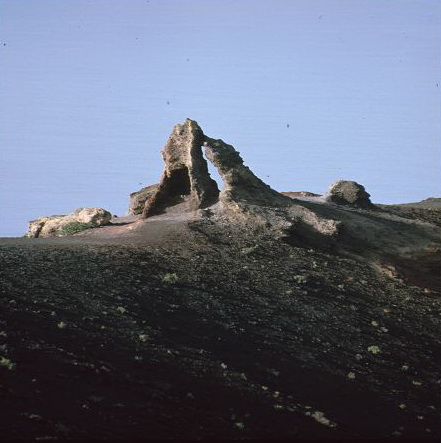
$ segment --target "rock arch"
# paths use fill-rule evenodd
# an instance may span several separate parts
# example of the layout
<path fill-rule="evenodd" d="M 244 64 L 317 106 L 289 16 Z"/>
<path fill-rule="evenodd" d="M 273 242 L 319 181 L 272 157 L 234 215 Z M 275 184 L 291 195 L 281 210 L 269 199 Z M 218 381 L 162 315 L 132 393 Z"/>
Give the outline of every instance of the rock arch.
<path fill-rule="evenodd" d="M 175 126 L 162 153 L 165 165 L 160 182 L 156 190 L 146 201 L 142 216 L 147 217 L 161 213 L 168 207 L 187 200 L 191 210 L 203 209 L 215 203 L 219 200 L 225 204 L 234 203 L 244 203 L 273 206 L 287 206 L 292 204 L 292 200 L 274 190 L 253 174 L 251 170 L 245 166 L 239 152 L 221 140 L 216 140 L 205 136 L 202 130 L 195 121 L 188 119 L 183 123 Z M 210 177 L 207 164 L 202 152 L 203 145 L 207 159 L 217 168 L 226 188 L 221 193 L 216 182 Z"/>

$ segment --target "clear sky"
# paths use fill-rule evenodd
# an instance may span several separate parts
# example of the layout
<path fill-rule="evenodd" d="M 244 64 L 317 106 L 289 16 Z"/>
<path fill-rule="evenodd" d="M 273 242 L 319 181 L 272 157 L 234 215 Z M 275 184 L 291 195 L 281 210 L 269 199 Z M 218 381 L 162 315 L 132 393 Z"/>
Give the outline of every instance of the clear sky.
<path fill-rule="evenodd" d="M 160 153 L 174 125 L 192 117 L 210 137 L 221 138 L 239 150 L 247 165 L 277 191 L 309 191 L 322 194 L 335 179 L 355 180 L 364 185 L 375 203 L 410 202 L 441 195 L 441 2 L 437 0 L 0 0 L 0 236 L 20 236 L 26 232 L 28 220 L 43 216 L 68 213 L 79 207 L 102 207 L 121 217 L 127 210 L 129 193 L 157 182 L 164 167 Z"/>

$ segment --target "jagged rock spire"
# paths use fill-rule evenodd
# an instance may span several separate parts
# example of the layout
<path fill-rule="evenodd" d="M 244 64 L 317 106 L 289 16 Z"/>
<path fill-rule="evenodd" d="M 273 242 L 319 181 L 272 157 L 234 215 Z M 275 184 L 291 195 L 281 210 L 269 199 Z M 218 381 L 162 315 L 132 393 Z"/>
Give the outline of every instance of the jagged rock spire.
<path fill-rule="evenodd" d="M 195 121 L 188 119 L 183 124 L 176 124 L 162 153 L 165 164 L 164 170 L 156 192 L 147 199 L 143 213 L 145 218 L 162 212 L 166 207 L 171 206 L 184 200 L 189 200 L 191 210 L 197 210 L 208 206 L 218 201 L 219 191 L 216 182 L 209 175 L 207 164 L 203 156 L 201 147 L 205 139 L 203 132 Z"/>

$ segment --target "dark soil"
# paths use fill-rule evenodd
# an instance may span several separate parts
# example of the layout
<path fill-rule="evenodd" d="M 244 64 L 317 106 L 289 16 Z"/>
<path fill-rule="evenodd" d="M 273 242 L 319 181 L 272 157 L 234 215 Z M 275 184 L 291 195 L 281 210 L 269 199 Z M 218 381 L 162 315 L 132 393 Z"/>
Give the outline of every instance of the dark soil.
<path fill-rule="evenodd" d="M 281 241 L 243 228 L 217 224 L 205 219 L 181 224 L 149 244 L 96 242 L 77 235 L 72 241 L 28 239 L 0 242 L 0 383 L 1 439 L 39 440 L 92 439 L 320 439 L 440 439 L 441 384 L 440 363 L 441 324 L 440 289 L 383 272 L 366 260 L 314 247 Z M 429 277 L 438 271 L 433 267 L 426 270 Z"/>

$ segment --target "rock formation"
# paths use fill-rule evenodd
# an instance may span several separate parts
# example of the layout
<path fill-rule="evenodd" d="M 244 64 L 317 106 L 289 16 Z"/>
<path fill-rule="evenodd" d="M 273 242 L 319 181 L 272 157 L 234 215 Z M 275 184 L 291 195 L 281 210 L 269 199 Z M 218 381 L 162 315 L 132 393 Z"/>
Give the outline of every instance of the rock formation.
<path fill-rule="evenodd" d="M 370 194 L 368 194 L 363 186 L 354 181 L 345 181 L 343 180 L 332 183 L 328 191 L 325 195 L 325 199 L 327 202 L 350 206 L 362 208 L 369 208 L 373 206 L 370 199 Z"/>
<path fill-rule="evenodd" d="M 256 176 L 247 166 L 245 166 L 239 152 L 234 149 L 234 147 L 225 143 L 221 140 L 215 140 L 205 136 L 204 148 L 207 159 L 216 167 L 223 181 L 225 186 L 224 190 L 220 193 L 220 200 L 226 203 L 247 203 L 255 205 L 278 206 L 287 206 L 293 203 L 289 199 L 273 189 Z"/>
<path fill-rule="evenodd" d="M 42 217 L 29 222 L 29 227 L 26 236 L 31 238 L 46 237 L 55 237 L 67 235 L 73 232 L 69 231 L 69 226 L 79 230 L 102 226 L 108 224 L 112 217 L 111 213 L 101 208 L 80 208 L 68 215 L 58 215 L 46 217 Z"/>
<path fill-rule="evenodd" d="M 146 200 L 153 196 L 156 192 L 158 188 L 158 184 L 154 184 L 143 188 L 141 190 L 134 192 L 130 194 L 129 204 L 128 215 L 137 215 L 142 214 L 145 206 Z"/>
<path fill-rule="evenodd" d="M 209 175 L 207 164 L 202 154 L 201 147 L 205 139 L 203 132 L 196 122 L 187 119 L 184 124 L 175 126 L 171 135 L 162 153 L 165 165 L 162 176 L 156 191 L 146 201 L 143 213 L 145 217 L 161 213 L 166 207 L 174 205 L 183 201 L 188 201 L 191 210 L 202 209 L 212 204 L 218 199 L 219 191 L 216 183 Z"/>
<path fill-rule="evenodd" d="M 210 216 L 217 220 L 245 224 L 251 229 L 262 229 L 271 231 L 276 237 L 289 237 L 300 234 L 306 236 L 318 234 L 329 237 L 338 234 L 340 222 L 323 217 L 306 207 L 297 205 L 293 199 L 274 190 L 253 174 L 251 170 L 243 164 L 241 156 L 231 145 L 205 136 L 202 130 L 195 121 L 187 119 L 184 124 L 175 126 L 162 153 L 166 165 L 159 184 L 147 198 L 143 212 L 145 218 L 158 214 L 179 203 L 188 202 L 187 210 L 195 211 L 210 207 Z M 207 163 L 203 156 L 202 145 L 204 148 L 206 157 L 217 168 L 225 186 L 221 193 L 215 181 L 209 176 Z M 141 190 L 140 195 L 147 190 Z"/>
<path fill-rule="evenodd" d="M 139 202 L 146 195 L 146 200 L 143 212 L 145 217 L 160 213 L 166 208 L 186 200 L 190 202 L 190 210 L 202 209 L 215 203 L 219 200 L 226 205 L 246 203 L 255 205 L 278 206 L 287 206 L 292 203 L 290 199 L 277 192 L 254 175 L 250 169 L 244 165 L 239 153 L 232 146 L 225 143 L 221 140 L 216 140 L 205 136 L 202 130 L 195 121 L 187 119 L 184 124 L 175 126 L 171 135 L 162 153 L 165 166 L 160 182 L 156 189 L 153 187 L 145 188 L 137 193 L 132 194 L 134 199 L 138 198 Z M 206 156 L 218 170 L 225 186 L 224 190 L 220 192 L 215 181 L 209 175 L 207 163 L 203 156 L 202 146 L 204 146 Z"/>

